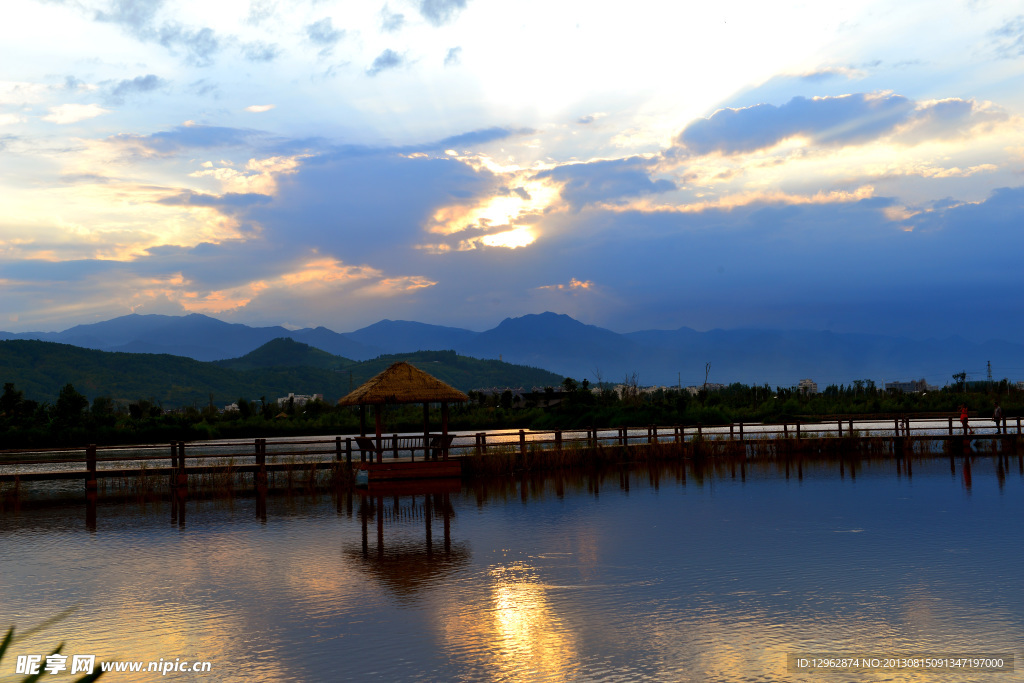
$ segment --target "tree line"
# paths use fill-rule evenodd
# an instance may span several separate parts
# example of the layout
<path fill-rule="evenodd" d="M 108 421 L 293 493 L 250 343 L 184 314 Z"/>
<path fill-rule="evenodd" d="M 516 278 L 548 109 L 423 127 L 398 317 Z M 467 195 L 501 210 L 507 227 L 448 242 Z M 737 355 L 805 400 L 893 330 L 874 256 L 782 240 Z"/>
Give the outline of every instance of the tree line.
<path fill-rule="evenodd" d="M 869 379 L 829 387 L 813 395 L 795 389 L 735 383 L 718 390 L 642 389 L 634 379 L 616 387 L 570 378 L 542 392 L 470 391 L 470 402 L 451 405 L 449 426 L 453 431 L 519 428 L 545 430 L 593 427 L 642 427 L 648 425 L 718 425 L 739 422 L 773 423 L 861 416 L 955 415 L 962 403 L 976 416 L 990 417 L 998 400 L 1007 419 L 1024 414 L 1024 392 L 1008 382 L 969 382 L 957 375 L 957 381 L 937 391 L 914 393 L 882 390 Z M 179 440 L 357 433 L 359 426 L 359 410 L 314 400 L 306 403 L 237 399 L 237 410 L 225 412 L 214 407 L 212 395 L 208 405 L 165 411 L 158 402 L 142 399 L 127 403 L 100 396 L 90 401 L 69 383 L 63 387 L 54 403 L 31 401 L 12 383 L 5 383 L 0 400 L 0 449 L 72 446 L 88 444 L 157 443 Z M 421 405 L 385 406 L 384 421 L 388 432 L 420 431 L 423 417 Z M 431 411 L 432 430 L 440 425 L 440 408 L 435 405 Z"/>

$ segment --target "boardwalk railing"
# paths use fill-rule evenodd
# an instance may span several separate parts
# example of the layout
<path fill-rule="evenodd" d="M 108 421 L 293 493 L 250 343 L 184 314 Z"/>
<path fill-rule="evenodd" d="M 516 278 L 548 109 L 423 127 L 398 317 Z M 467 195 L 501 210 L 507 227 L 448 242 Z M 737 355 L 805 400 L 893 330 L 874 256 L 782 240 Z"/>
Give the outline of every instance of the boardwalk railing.
<path fill-rule="evenodd" d="M 168 445 L 114 446 L 71 449 L 0 450 L 0 482 L 85 478 L 87 487 L 95 487 L 96 478 L 153 475 L 179 475 L 220 471 L 249 472 L 265 479 L 266 472 L 327 469 L 342 463 L 350 467 L 355 457 L 362 461 L 376 457 L 376 450 L 360 449 L 356 437 L 338 436 L 331 438 L 198 442 L 173 442 Z M 506 430 L 456 434 L 450 448 L 453 457 L 481 454 L 493 448 L 524 452 L 528 449 L 561 449 L 603 446 L 629 446 L 647 444 L 685 443 L 697 440 L 728 441 L 767 441 L 816 438 L 916 437 L 939 440 L 963 435 L 963 425 L 952 418 L 893 418 L 841 419 L 817 422 L 747 423 L 713 426 L 692 425 L 654 426 L 643 428 L 593 428 L 570 430 Z M 385 435 L 380 446 L 384 457 L 417 459 L 436 451 L 437 434 Z M 972 418 L 968 422 L 969 437 L 994 438 L 1008 434 L 1022 435 L 1021 417 L 997 426 L 992 419 Z"/>

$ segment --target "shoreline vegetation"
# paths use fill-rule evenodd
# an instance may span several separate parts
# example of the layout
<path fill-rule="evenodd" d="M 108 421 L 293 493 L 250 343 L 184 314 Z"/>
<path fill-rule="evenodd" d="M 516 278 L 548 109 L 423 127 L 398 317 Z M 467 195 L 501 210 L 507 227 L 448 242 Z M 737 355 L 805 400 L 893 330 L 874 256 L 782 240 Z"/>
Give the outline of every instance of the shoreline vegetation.
<path fill-rule="evenodd" d="M 788 388 L 734 384 L 716 391 L 700 390 L 694 396 L 685 390 L 665 389 L 646 391 L 635 385 L 624 384 L 618 391 L 566 378 L 560 387 L 524 398 L 508 390 L 500 394 L 469 391 L 470 402 L 451 406 L 449 428 L 453 431 L 475 431 L 501 429 L 576 429 L 596 425 L 637 428 L 653 424 L 701 425 L 710 426 L 740 422 L 753 423 L 809 422 L 850 417 L 958 416 L 959 405 L 966 405 L 972 417 L 990 418 L 998 401 L 1005 419 L 1024 415 L 1024 392 L 1004 379 L 999 382 L 960 382 L 929 393 L 906 393 L 879 389 L 870 381 L 856 381 L 850 385 L 831 385 L 815 395 Z M 123 406 L 106 397 L 96 397 L 91 403 L 69 383 L 64 386 L 54 404 L 30 400 L 12 383 L 6 383 L 0 398 L 0 450 L 95 445 L 147 444 L 218 439 L 316 435 L 359 432 L 358 410 L 314 400 L 304 405 L 238 399 L 236 411 L 222 412 L 211 404 L 201 409 L 193 406 L 170 413 L 144 398 Z M 384 419 L 388 432 L 416 432 L 422 429 L 423 414 L 419 406 L 386 406 Z M 440 422 L 440 408 L 433 406 L 430 420 Z"/>

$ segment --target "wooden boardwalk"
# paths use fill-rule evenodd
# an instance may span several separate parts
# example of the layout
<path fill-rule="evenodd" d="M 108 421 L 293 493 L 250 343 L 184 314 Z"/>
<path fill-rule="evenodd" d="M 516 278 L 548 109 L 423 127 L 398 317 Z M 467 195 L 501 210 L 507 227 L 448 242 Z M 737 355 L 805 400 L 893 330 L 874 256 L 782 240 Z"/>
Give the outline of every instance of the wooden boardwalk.
<path fill-rule="evenodd" d="M 871 445 L 876 453 L 887 451 L 898 457 L 915 447 L 918 453 L 1016 453 L 1022 438 L 1020 417 L 997 432 L 992 420 L 973 419 L 970 423 L 971 434 L 963 435 L 960 423 L 951 418 L 929 419 L 891 418 L 852 419 L 844 418 L 830 421 L 769 424 L 742 424 L 705 427 L 699 425 L 637 428 L 600 428 L 541 431 L 514 430 L 460 434 L 451 446 L 451 457 L 458 458 L 495 452 L 525 455 L 530 452 L 618 446 L 626 448 L 673 443 L 728 448 L 749 458 L 768 451 L 792 453 L 826 444 L 831 449 L 845 447 L 853 454 Z M 169 477 L 177 486 L 186 485 L 189 475 L 251 474 L 257 484 L 272 473 L 309 474 L 324 470 L 344 471 L 348 477 L 354 468 L 363 469 L 379 456 L 376 450 L 369 450 L 364 437 L 337 437 L 325 439 L 228 441 L 191 443 L 173 442 L 169 445 L 96 447 L 26 451 L 0 451 L 0 482 L 84 480 L 87 490 L 94 490 L 100 478 Z M 424 453 L 438 457 L 436 435 L 394 435 L 383 438 L 380 451 L 384 464 L 424 463 Z"/>

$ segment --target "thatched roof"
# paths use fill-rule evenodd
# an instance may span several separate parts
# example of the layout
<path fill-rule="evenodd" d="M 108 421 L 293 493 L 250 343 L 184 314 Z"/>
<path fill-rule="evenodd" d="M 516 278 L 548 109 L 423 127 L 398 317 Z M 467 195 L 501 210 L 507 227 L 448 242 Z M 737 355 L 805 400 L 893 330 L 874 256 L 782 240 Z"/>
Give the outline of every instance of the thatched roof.
<path fill-rule="evenodd" d="M 405 362 L 397 362 L 377 375 L 349 394 L 338 401 L 338 405 L 385 404 L 439 402 L 468 402 L 468 396 L 441 381 Z"/>

